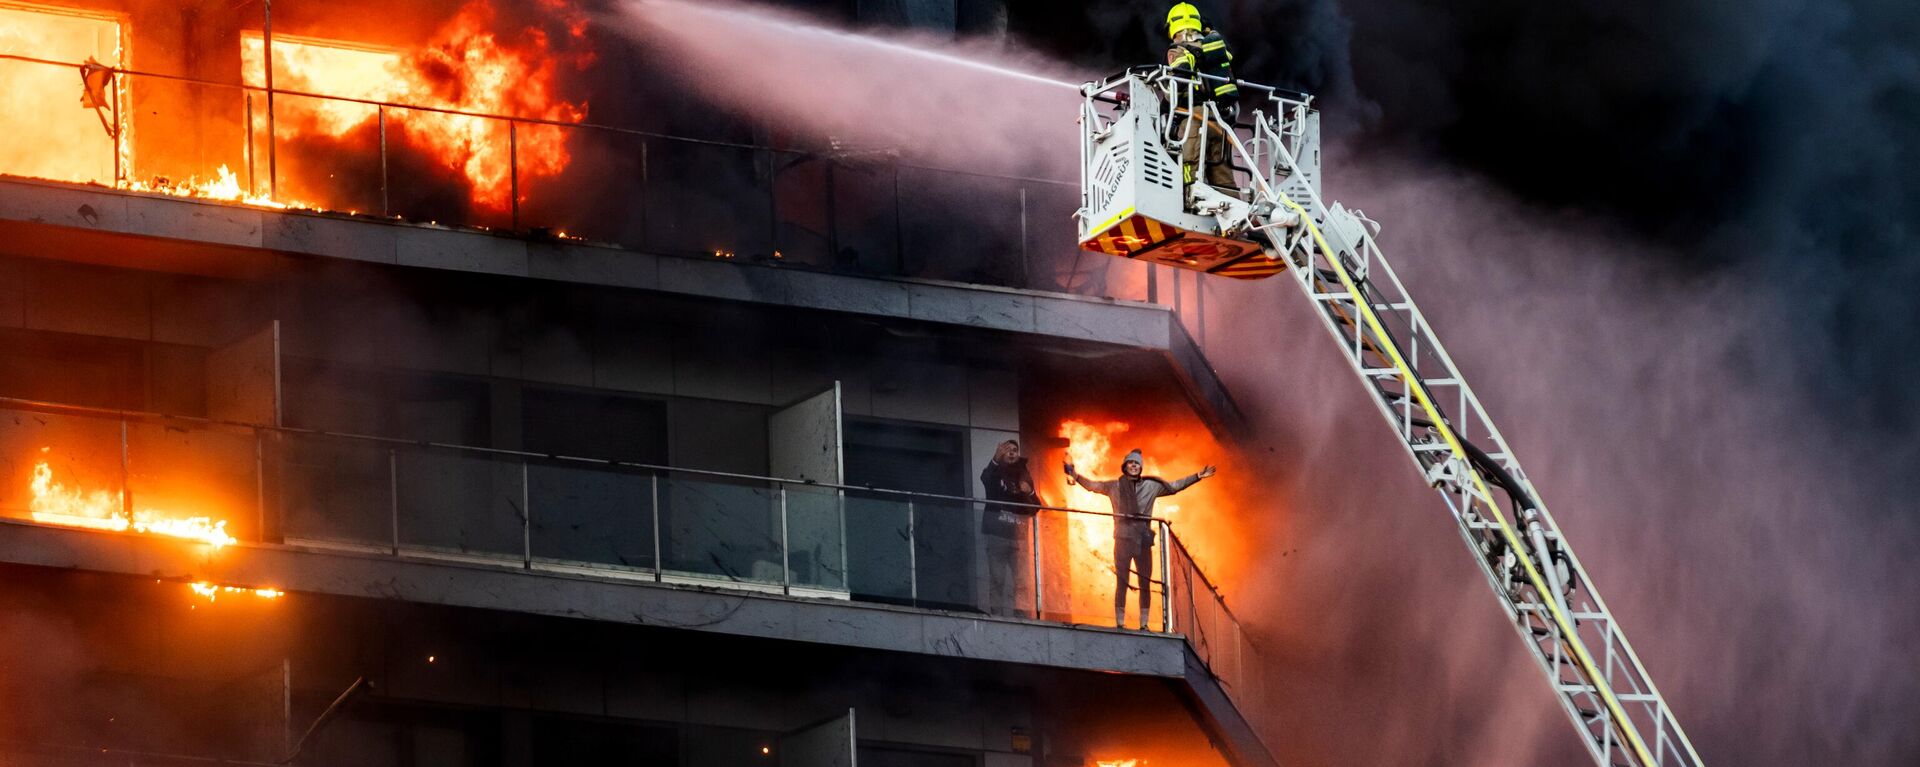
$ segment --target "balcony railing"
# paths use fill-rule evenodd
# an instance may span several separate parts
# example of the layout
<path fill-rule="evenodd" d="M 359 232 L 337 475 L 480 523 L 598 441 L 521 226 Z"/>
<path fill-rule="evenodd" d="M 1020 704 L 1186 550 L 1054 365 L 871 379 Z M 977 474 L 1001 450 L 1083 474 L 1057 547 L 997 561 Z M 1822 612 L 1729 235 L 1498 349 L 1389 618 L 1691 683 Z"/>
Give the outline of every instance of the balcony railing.
<path fill-rule="evenodd" d="M 1034 507 L 1016 537 L 994 539 L 979 531 L 988 506 L 976 499 L 606 460 L 0 399 L 0 452 L 12 469 L 0 482 L 0 516 L 30 521 L 51 502 L 93 503 L 96 513 L 220 519 L 242 544 L 349 550 L 394 556 L 818 598 L 866 601 L 1068 624 L 1113 626 L 1112 516 L 1058 507 Z M 1167 523 L 1156 519 L 1148 630 L 1181 634 L 1242 706 L 1256 704 L 1260 686 L 1250 643 L 1220 594 Z M 1137 595 L 1128 595 L 1128 626 L 1138 626 Z"/>
<path fill-rule="evenodd" d="M 1147 265 L 1088 254 L 1075 246 L 1071 218 L 1080 201 L 1074 181 L 1011 176 L 915 164 L 890 151 L 801 150 L 669 135 L 617 126 L 478 113 L 116 68 L 100 68 L 113 76 L 105 100 L 120 105 L 135 90 L 192 108 L 150 113 L 132 110 L 103 112 L 99 142 L 112 153 L 111 177 L 75 179 L 119 188 L 192 194 L 226 165 L 235 179 L 226 192 L 319 210 L 560 236 L 660 254 L 759 262 L 826 271 L 928 278 L 1142 301 L 1203 301 L 1196 286 L 1180 287 L 1177 274 L 1162 286 Z M 423 117 L 457 122 L 464 140 L 498 146 L 463 163 L 448 164 L 409 140 L 401 124 Z M 70 67 L 76 100 L 81 90 L 80 63 L 0 53 L 0 69 Z M 307 136 L 287 114 L 320 114 L 355 126 L 340 135 Z M 465 193 L 473 176 L 504 178 L 507 188 L 499 205 L 481 205 Z M 198 137 L 194 152 L 146 153 L 172 135 Z M 565 171 L 536 170 L 560 146 L 572 159 Z M 1205 313 L 1195 306 L 1190 320 L 1198 323 Z"/>

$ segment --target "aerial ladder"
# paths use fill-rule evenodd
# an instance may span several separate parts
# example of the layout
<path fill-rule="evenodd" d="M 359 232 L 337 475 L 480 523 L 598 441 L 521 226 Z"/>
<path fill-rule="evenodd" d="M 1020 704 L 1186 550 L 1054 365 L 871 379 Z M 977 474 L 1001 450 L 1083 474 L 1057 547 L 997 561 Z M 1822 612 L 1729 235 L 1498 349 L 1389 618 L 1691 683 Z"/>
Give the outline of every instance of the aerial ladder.
<path fill-rule="evenodd" d="M 1248 118 L 1231 124 L 1190 73 L 1146 65 L 1082 86 L 1079 240 L 1083 248 L 1123 258 L 1242 279 L 1264 279 L 1286 272 L 1312 306 L 1410 458 L 1450 511 L 1459 533 L 1596 764 L 1639 767 L 1698 766 L 1701 760 L 1522 467 L 1375 241 L 1381 227 L 1359 211 L 1323 200 L 1320 182 L 1320 116 L 1308 97 L 1241 81 L 1242 90 L 1258 95 Z M 1225 142 L 1239 189 L 1214 189 L 1181 163 L 1182 150 L 1205 161 L 1209 142 Z M 1188 129 L 1194 119 L 1213 129 Z"/>

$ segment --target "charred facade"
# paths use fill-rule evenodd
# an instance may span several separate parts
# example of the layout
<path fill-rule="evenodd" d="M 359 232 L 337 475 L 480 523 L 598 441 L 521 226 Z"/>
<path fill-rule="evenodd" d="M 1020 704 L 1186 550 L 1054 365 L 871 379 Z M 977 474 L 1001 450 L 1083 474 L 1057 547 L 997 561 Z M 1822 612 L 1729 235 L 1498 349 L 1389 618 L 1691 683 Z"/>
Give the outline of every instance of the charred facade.
<path fill-rule="evenodd" d="M 646 55 L 597 28 L 594 8 L 548 0 L 426 3 L 387 13 L 376 3 L 243 5 L 73 1 L 0 4 L 1 76 L 33 95 L 38 113 L 0 118 L 34 152 L 0 149 L 0 566 L 2 764 L 659 765 L 921 765 L 1267 764 L 1255 650 L 1207 573 L 1232 536 L 1226 508 L 1160 525 L 1148 631 L 1111 629 L 1110 519 L 1084 512 L 1056 470 L 1063 457 L 1111 474 L 1132 442 L 1190 451 L 1156 456 L 1170 473 L 1226 460 L 1242 418 L 1202 352 L 1208 313 L 1198 287 L 1134 264 L 1080 263 L 1060 211 L 1075 204 L 1072 184 L 917 166 L 891 152 L 784 134 L 648 73 Z M 977 476 L 1005 439 L 1026 444 L 1046 502 L 1024 534 L 1025 589 L 995 597 Z M 991 32 L 1005 17 L 995 4 L 856 3 L 823 9 L 848 19 Z M 1187 502 L 1225 507 L 1231 494 L 1216 489 Z"/>

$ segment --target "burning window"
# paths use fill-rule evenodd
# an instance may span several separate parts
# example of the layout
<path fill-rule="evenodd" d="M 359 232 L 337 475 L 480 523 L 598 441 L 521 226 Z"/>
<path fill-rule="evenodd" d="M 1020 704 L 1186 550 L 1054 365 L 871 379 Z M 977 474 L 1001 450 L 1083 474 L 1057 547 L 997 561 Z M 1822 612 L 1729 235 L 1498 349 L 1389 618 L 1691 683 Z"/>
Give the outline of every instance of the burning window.
<path fill-rule="evenodd" d="M 0 109 L 0 165 L 0 173 L 76 182 L 112 183 L 115 176 L 116 147 L 97 113 L 81 104 L 81 80 L 75 67 L 0 59 L 0 83 L 5 83 L 4 109 Z M 75 64 L 92 59 L 109 66 L 119 66 L 123 34 L 121 22 L 116 16 L 74 10 L 0 2 L 0 53 Z"/>
<path fill-rule="evenodd" d="M 391 100 L 396 94 L 397 71 L 403 59 L 400 50 L 358 45 L 340 41 L 276 35 L 273 42 L 275 88 L 343 98 L 383 101 Z M 294 97 L 285 97 L 276 107 L 277 128 L 299 132 L 317 131 L 336 137 L 376 117 L 376 107 L 355 102 Z M 244 82 L 253 87 L 265 87 L 265 40 L 262 32 L 242 32 L 241 47 Z M 267 126 L 264 101 L 255 104 L 253 135 L 264 136 Z"/>
<path fill-rule="evenodd" d="M 342 98 L 402 105 L 385 109 L 387 150 L 394 155 L 420 155 L 469 189 L 469 202 L 480 211 L 508 211 L 515 183 L 559 174 L 571 162 L 564 128 L 526 122 L 510 129 L 509 122 L 492 115 L 573 123 L 585 117 L 585 108 L 556 96 L 556 69 L 547 36 L 536 29 L 506 29 L 491 4 L 471 1 L 423 45 L 405 50 L 360 45 L 352 42 L 275 34 L 272 43 L 274 89 L 334 98 L 277 94 L 273 118 L 283 182 L 292 181 L 301 192 L 323 200 L 338 190 L 306 189 L 336 177 L 339 167 L 302 167 L 299 150 L 290 164 L 289 147 L 316 141 L 327 144 L 325 150 L 309 152 L 312 162 L 340 163 L 337 148 L 365 159 L 380 153 L 379 107 Z M 240 40 L 245 84 L 265 87 L 266 42 L 260 32 L 243 32 Z M 262 169 L 268 125 L 263 98 L 256 96 L 251 131 L 256 167 Z"/>

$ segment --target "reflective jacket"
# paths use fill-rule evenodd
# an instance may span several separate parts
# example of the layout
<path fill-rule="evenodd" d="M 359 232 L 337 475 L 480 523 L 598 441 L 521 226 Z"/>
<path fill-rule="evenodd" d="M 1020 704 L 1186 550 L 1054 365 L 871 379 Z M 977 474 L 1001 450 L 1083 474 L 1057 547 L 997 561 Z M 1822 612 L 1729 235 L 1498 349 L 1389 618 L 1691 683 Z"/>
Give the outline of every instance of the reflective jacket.
<path fill-rule="evenodd" d="M 1201 94 L 1210 101 L 1234 102 L 1238 96 L 1237 80 L 1233 76 L 1231 64 L 1233 56 L 1224 39 L 1218 32 L 1210 31 L 1196 41 L 1175 44 L 1170 50 L 1170 66 L 1176 73 L 1191 76 L 1195 74 L 1220 78 L 1221 80 L 1202 79 Z"/>

